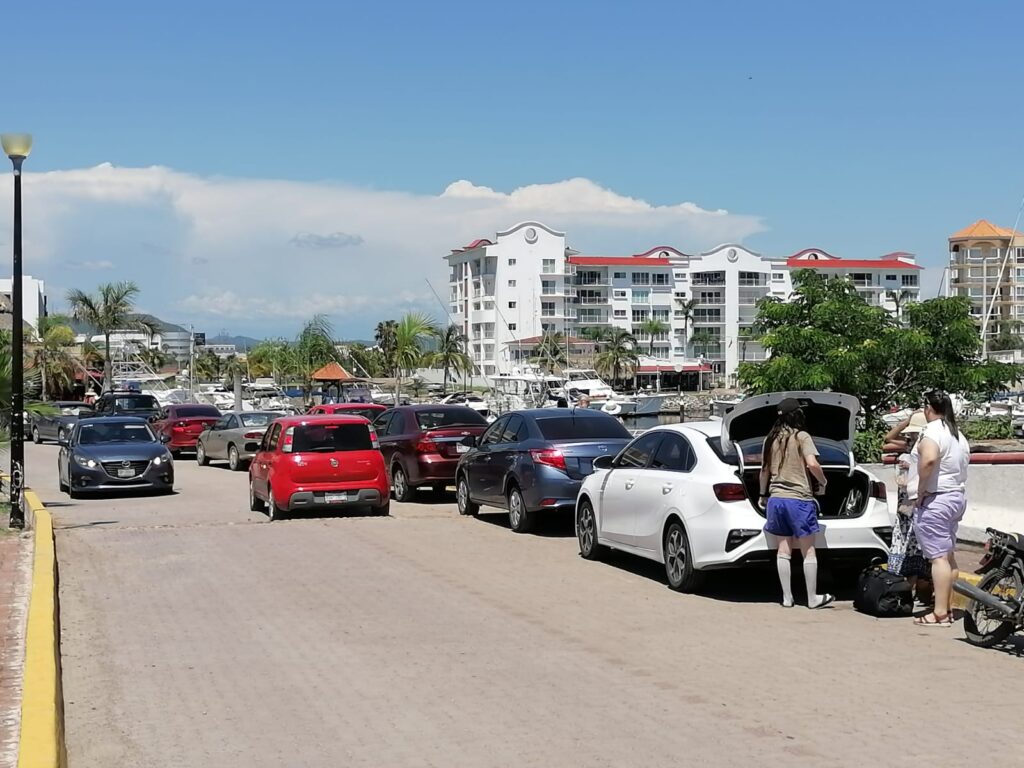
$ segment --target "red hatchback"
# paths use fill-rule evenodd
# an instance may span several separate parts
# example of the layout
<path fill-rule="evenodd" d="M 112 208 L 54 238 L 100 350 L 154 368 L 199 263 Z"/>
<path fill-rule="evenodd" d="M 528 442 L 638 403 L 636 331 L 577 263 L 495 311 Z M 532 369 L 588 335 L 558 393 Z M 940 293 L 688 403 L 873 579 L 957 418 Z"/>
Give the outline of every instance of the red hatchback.
<path fill-rule="evenodd" d="M 375 431 L 366 418 L 356 416 L 308 415 L 282 418 L 271 423 L 249 467 L 249 485 L 250 507 L 253 511 L 266 511 L 271 521 L 287 513 L 310 509 L 370 506 L 380 515 L 389 515 L 389 487 L 387 474 Z"/>
<path fill-rule="evenodd" d="M 374 403 L 337 403 L 335 404 L 325 404 L 314 406 L 307 412 L 311 415 L 350 415 L 361 416 L 372 421 L 387 410 L 386 406 Z"/>
<path fill-rule="evenodd" d="M 475 410 L 463 406 L 441 405 L 414 405 L 391 408 L 373 423 L 380 437 L 381 449 L 390 472 L 391 481 L 396 501 L 411 501 L 416 488 L 429 485 L 437 492 L 455 483 L 455 472 L 460 458 L 472 448 L 474 438 L 478 437 L 487 429 L 488 421 Z"/>
<path fill-rule="evenodd" d="M 165 406 L 151 425 L 158 438 L 164 440 L 173 457 L 177 457 L 182 450 L 195 450 L 199 435 L 206 429 L 217 422 L 221 417 L 220 411 L 215 406 L 198 404 L 181 404 Z"/>

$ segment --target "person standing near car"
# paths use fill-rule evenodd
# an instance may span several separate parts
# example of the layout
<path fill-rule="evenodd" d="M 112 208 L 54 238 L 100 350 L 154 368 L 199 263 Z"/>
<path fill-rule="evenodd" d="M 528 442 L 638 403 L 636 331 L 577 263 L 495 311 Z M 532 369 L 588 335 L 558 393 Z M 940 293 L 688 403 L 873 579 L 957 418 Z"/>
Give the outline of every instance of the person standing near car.
<path fill-rule="evenodd" d="M 914 619 L 917 626 L 947 626 L 952 624 L 951 604 L 952 586 L 959 574 L 955 554 L 957 529 L 966 509 L 966 483 L 970 454 L 969 444 L 958 428 L 951 399 L 945 392 L 934 390 L 924 396 L 924 414 L 928 424 L 911 453 L 916 455 L 918 468 L 918 493 L 913 522 L 915 534 L 925 557 L 930 560 L 934 595 L 934 608 L 932 612 Z"/>
<path fill-rule="evenodd" d="M 834 602 L 833 594 L 817 594 L 817 561 L 814 543 L 818 530 L 818 506 L 811 488 L 811 476 L 816 482 L 818 495 L 824 493 L 828 481 L 817 459 L 818 453 L 811 437 L 805 430 L 805 416 L 800 401 L 787 397 L 779 403 L 776 421 L 765 440 L 762 451 L 762 465 L 759 477 L 760 487 L 759 506 L 766 511 L 767 522 L 763 530 L 777 539 L 777 568 L 783 595 L 782 606 L 791 608 L 794 604 L 790 559 L 795 545 L 801 551 L 809 608 L 821 608 Z"/>
<path fill-rule="evenodd" d="M 895 425 L 885 437 L 883 450 L 896 453 L 897 481 L 897 512 L 888 562 L 888 572 L 904 576 L 919 595 L 920 579 L 930 579 L 930 568 L 922 552 L 913 529 L 913 513 L 917 502 L 919 482 L 917 464 L 918 456 L 911 452 L 929 423 L 922 411 L 916 411 L 908 418 Z"/>

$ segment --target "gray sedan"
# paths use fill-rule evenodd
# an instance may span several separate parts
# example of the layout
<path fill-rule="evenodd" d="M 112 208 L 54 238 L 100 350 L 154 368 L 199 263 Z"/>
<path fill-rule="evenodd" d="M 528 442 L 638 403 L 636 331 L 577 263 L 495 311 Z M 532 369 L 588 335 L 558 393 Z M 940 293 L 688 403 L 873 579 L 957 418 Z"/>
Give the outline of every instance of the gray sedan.
<path fill-rule="evenodd" d="M 196 443 L 196 461 L 201 466 L 205 466 L 212 460 L 227 460 L 230 470 L 235 471 L 243 469 L 253 457 L 261 441 L 266 430 L 275 419 L 281 417 L 279 412 L 237 412 L 225 414 L 221 419 L 201 433 Z"/>
<path fill-rule="evenodd" d="M 59 401 L 45 404 L 52 407 L 52 412 L 43 414 L 30 413 L 30 434 L 33 441 L 38 444 L 46 440 L 53 440 L 58 441 L 69 436 L 72 427 L 77 423 L 80 418 L 86 418 L 93 415 L 94 411 L 92 406 L 80 401 Z"/>

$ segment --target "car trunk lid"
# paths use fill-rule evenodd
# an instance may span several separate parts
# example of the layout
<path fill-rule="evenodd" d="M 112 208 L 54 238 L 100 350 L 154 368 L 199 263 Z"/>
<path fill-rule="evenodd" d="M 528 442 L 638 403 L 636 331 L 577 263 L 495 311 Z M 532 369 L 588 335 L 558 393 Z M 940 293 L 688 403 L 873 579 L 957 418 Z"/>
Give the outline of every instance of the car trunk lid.
<path fill-rule="evenodd" d="M 286 429 L 284 451 L 290 454 L 290 471 L 293 481 L 299 484 L 330 483 L 335 482 L 344 483 L 376 480 L 382 471 L 383 461 L 376 443 L 375 433 L 367 420 L 354 418 L 343 421 L 321 423 L 307 423 Z"/>
<path fill-rule="evenodd" d="M 436 453 L 447 458 L 458 458 L 469 451 L 472 446 L 473 438 L 479 437 L 486 430 L 486 425 L 472 426 L 462 426 L 438 428 L 427 430 L 423 433 L 417 444 L 417 452 L 422 453 Z"/>
<path fill-rule="evenodd" d="M 539 449 L 542 451 L 556 451 L 560 453 L 564 462 L 565 472 L 572 479 L 581 480 L 593 473 L 593 461 L 601 456 L 607 455 L 616 456 L 629 441 L 624 439 L 605 439 L 588 441 L 560 441 L 552 442 L 549 449 Z M 533 459 L 537 460 L 536 453 Z M 545 461 L 541 463 L 551 463 Z"/>
<path fill-rule="evenodd" d="M 217 417 L 209 416 L 195 416 L 193 417 L 183 417 L 174 419 L 172 423 L 172 430 L 177 433 L 196 437 L 206 429 L 219 421 Z"/>

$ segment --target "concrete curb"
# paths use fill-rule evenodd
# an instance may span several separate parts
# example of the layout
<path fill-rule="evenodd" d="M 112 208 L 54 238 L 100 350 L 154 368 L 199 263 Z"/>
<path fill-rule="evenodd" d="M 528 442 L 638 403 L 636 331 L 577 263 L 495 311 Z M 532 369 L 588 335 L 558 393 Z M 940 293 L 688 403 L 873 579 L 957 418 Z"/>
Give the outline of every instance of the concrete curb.
<path fill-rule="evenodd" d="M 64 737 L 63 702 L 59 639 L 59 621 L 55 546 L 51 515 L 34 492 L 25 490 L 24 497 L 34 531 L 34 552 L 26 638 L 26 649 L 23 679 L 22 708 L 18 768 L 63 768 L 67 765 Z"/>

